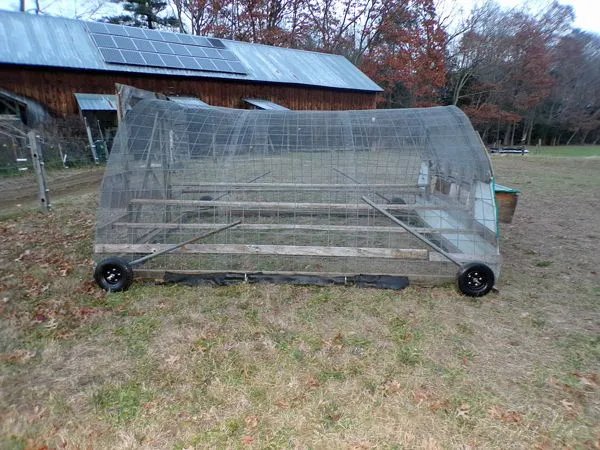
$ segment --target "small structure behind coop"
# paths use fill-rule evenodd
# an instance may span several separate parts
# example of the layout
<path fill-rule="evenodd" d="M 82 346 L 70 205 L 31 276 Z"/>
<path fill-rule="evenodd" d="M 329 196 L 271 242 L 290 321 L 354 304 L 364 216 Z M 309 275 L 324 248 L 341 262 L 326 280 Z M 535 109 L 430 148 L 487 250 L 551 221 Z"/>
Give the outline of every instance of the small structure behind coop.
<path fill-rule="evenodd" d="M 512 223 L 513 218 L 516 208 L 520 192 L 518 189 L 509 187 L 495 183 L 495 197 L 498 207 L 498 214 L 499 222 L 504 223 Z"/>
<path fill-rule="evenodd" d="M 459 288 L 468 295 L 483 295 L 491 289 L 500 271 L 497 219 L 492 169 L 487 152 L 466 116 L 456 107 L 355 111 L 238 110 L 225 108 L 197 108 L 162 100 L 142 100 L 126 115 L 118 131 L 104 176 L 98 214 L 95 251 L 100 277 L 116 279 L 121 269 L 103 270 L 106 259 L 126 255 L 124 265 L 145 262 L 138 274 L 151 276 L 206 277 L 232 274 L 244 279 L 260 274 L 291 280 L 317 276 L 329 280 L 348 280 L 358 276 L 398 276 L 429 283 L 455 279 L 459 267 Z M 211 231 L 215 234 L 171 251 L 175 245 Z"/>

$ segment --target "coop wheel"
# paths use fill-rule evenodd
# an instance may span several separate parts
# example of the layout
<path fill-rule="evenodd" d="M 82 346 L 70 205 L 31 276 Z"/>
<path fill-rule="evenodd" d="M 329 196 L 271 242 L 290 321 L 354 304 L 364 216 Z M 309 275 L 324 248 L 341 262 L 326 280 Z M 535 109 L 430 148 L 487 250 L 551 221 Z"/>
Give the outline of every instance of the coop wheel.
<path fill-rule="evenodd" d="M 123 291 L 127 290 L 132 283 L 133 279 L 133 271 L 130 265 L 121 258 L 111 257 L 103 260 L 99 263 L 97 265 L 94 272 L 94 278 L 100 287 L 106 291 L 115 292 Z"/>
<path fill-rule="evenodd" d="M 486 295 L 494 286 L 495 279 L 493 271 L 485 264 L 478 262 L 474 262 L 463 265 L 459 270 L 457 276 L 457 281 L 458 289 L 465 295 L 473 297 L 478 297 Z"/>

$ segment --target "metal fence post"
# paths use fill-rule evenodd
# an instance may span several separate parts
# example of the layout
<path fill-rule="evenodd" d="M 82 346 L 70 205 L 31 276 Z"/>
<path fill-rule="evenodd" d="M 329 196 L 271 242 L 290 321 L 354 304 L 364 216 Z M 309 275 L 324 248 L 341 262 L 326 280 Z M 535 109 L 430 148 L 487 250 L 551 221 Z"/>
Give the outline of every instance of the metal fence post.
<path fill-rule="evenodd" d="M 47 187 L 42 151 L 34 131 L 31 131 L 27 134 L 32 157 L 32 161 L 38 182 L 39 192 L 40 209 L 44 212 L 48 212 L 51 208 L 49 194 L 49 190 Z"/>

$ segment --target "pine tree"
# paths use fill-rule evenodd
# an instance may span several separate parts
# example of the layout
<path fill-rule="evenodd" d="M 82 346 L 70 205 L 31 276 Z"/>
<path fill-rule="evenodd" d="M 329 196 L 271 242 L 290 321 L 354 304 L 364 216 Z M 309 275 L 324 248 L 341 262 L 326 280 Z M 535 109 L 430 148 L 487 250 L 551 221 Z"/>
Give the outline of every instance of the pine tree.
<path fill-rule="evenodd" d="M 179 24 L 177 18 L 173 16 L 160 15 L 167 8 L 167 2 L 160 0 L 111 0 L 115 3 L 120 5 L 125 13 L 114 16 L 104 17 L 103 20 L 110 23 L 126 25 L 151 29 L 163 27 L 177 27 Z"/>

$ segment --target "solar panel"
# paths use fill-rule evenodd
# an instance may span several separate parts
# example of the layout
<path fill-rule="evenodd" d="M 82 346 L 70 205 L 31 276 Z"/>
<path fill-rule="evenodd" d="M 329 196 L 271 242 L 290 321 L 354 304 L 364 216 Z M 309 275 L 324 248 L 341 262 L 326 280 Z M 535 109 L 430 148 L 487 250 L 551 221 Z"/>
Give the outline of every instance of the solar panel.
<path fill-rule="evenodd" d="M 179 56 L 179 59 L 185 68 L 191 70 L 201 70 L 201 68 L 195 58 L 187 56 Z"/>
<path fill-rule="evenodd" d="M 212 61 L 215 65 L 219 71 L 226 72 L 230 72 L 232 71 L 230 67 L 226 61 L 222 60 L 216 60 L 216 59 Z"/>
<path fill-rule="evenodd" d="M 145 34 L 147 39 L 159 41 L 163 41 L 162 34 L 161 36 L 160 32 L 153 30 L 145 29 L 143 30 Z"/>
<path fill-rule="evenodd" d="M 163 32 L 159 32 L 161 35 L 164 41 L 174 43 L 180 43 L 180 41 L 176 33 Z"/>
<path fill-rule="evenodd" d="M 140 53 L 141 52 L 129 50 L 121 50 L 121 53 L 124 59 L 127 64 L 138 65 L 143 65 L 141 66 L 147 65 L 145 61 L 142 57 Z"/>
<path fill-rule="evenodd" d="M 146 52 L 141 52 L 141 54 L 145 61 L 148 66 L 161 67 L 166 67 L 166 65 L 162 59 L 159 54 Z"/>
<path fill-rule="evenodd" d="M 124 50 L 122 49 L 129 50 L 136 50 L 137 48 L 134 44 L 131 38 L 118 36 L 114 36 L 113 38 L 119 49 Z"/>
<path fill-rule="evenodd" d="M 227 50 L 218 50 L 219 55 L 220 53 L 221 58 L 227 60 L 235 61 L 239 60 L 237 58 L 231 51 Z"/>
<path fill-rule="evenodd" d="M 200 66 L 202 70 L 213 71 L 217 71 L 217 69 L 212 60 L 205 58 L 196 58 L 196 60 Z"/>
<path fill-rule="evenodd" d="M 188 35 L 184 34 L 181 34 L 178 36 L 180 41 L 184 44 L 191 45 L 197 45 L 193 36 Z"/>
<path fill-rule="evenodd" d="M 105 62 L 109 63 L 156 67 L 164 67 L 197 71 L 205 71 L 246 74 L 247 70 L 234 53 L 227 49 L 226 45 L 219 39 L 124 26 L 119 25 L 94 22 L 87 22 L 86 26 L 103 57 Z"/>
<path fill-rule="evenodd" d="M 189 46 L 188 49 L 188 50 L 192 56 L 197 57 L 205 57 L 207 56 L 203 49 L 200 47 L 193 46 Z"/>
<path fill-rule="evenodd" d="M 130 37 L 145 39 L 146 39 L 146 36 L 143 29 L 134 27 L 125 27 L 126 31 Z"/>
<path fill-rule="evenodd" d="M 152 45 L 154 46 L 156 52 L 162 54 L 172 54 L 173 52 L 170 47 L 168 43 L 162 42 L 152 41 Z"/>
<path fill-rule="evenodd" d="M 122 56 L 120 51 L 116 49 L 108 48 L 99 48 L 100 51 L 105 61 L 111 63 L 119 63 L 124 64 L 125 62 L 124 58 Z"/>
<path fill-rule="evenodd" d="M 96 34 L 92 34 L 92 36 L 98 47 L 117 48 L 117 46 L 114 41 L 112 37 L 109 35 Z"/>
<path fill-rule="evenodd" d="M 137 39 L 132 39 L 133 42 L 138 50 L 142 51 L 155 52 L 155 50 L 151 42 L 147 40 Z"/>
<path fill-rule="evenodd" d="M 220 49 L 224 49 L 226 48 L 222 41 L 218 39 L 212 38 L 208 38 L 208 40 L 212 45 L 214 47 Z"/>
<path fill-rule="evenodd" d="M 165 55 L 161 55 L 161 57 L 165 63 L 167 67 L 176 68 L 184 68 L 183 64 L 179 61 L 178 57 L 174 55 L 169 55 L 163 54 Z"/>
<path fill-rule="evenodd" d="M 205 52 L 206 56 L 210 58 L 214 58 L 218 59 L 222 57 L 221 56 L 217 50 L 212 48 L 204 48 L 203 51 Z"/>
<path fill-rule="evenodd" d="M 206 38 L 199 36 L 194 36 L 193 38 L 195 42 L 195 45 L 203 47 L 211 47 L 211 45 L 207 38 Z"/>
<path fill-rule="evenodd" d="M 128 36 L 127 30 L 123 26 L 119 25 L 111 24 L 104 24 L 107 29 L 108 34 L 123 36 Z"/>
<path fill-rule="evenodd" d="M 93 33 L 106 33 L 108 32 L 104 24 L 99 22 L 87 22 L 86 24 L 88 28 L 89 31 Z"/>
<path fill-rule="evenodd" d="M 190 56 L 190 52 L 188 51 L 186 46 L 181 44 L 176 44 L 173 43 L 169 44 L 173 52 L 177 55 Z"/>

